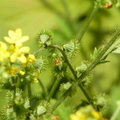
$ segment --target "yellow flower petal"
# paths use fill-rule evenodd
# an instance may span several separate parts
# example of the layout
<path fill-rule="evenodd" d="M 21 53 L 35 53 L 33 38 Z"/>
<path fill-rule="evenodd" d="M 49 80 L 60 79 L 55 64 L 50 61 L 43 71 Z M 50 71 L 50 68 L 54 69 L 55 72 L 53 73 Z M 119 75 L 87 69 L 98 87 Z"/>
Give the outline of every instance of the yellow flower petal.
<path fill-rule="evenodd" d="M 24 36 L 20 38 L 19 41 L 23 42 L 22 43 L 28 40 L 30 38 L 28 36 Z"/>
<path fill-rule="evenodd" d="M 12 62 L 12 63 L 16 61 L 17 57 L 17 56 L 14 52 L 10 57 L 10 62 Z"/>
<path fill-rule="evenodd" d="M 16 29 L 15 33 L 17 38 L 20 38 L 22 35 L 22 31 L 19 27 L 18 29 Z"/>
<path fill-rule="evenodd" d="M 27 61 L 26 57 L 23 55 L 21 55 L 18 59 L 21 63 L 25 64 Z"/>
<path fill-rule="evenodd" d="M 37 61 L 36 60 L 35 56 L 33 54 L 29 54 L 27 57 L 27 62 L 30 63 Z"/>
<path fill-rule="evenodd" d="M 6 51 L 7 50 L 7 46 L 4 42 L 0 42 L 0 50 L 2 51 Z"/>
<path fill-rule="evenodd" d="M 101 117 L 99 112 L 94 110 L 91 111 L 92 116 L 98 119 L 102 118 Z"/>
<path fill-rule="evenodd" d="M 6 42 L 10 43 L 14 43 L 13 40 L 12 40 L 8 37 L 5 36 L 4 38 Z"/>
<path fill-rule="evenodd" d="M 19 49 L 19 52 L 22 53 L 27 53 L 31 50 L 30 49 L 29 47 L 23 47 Z"/>
<path fill-rule="evenodd" d="M 24 76 L 25 72 L 20 70 L 19 72 L 22 76 L 23 74 Z"/>
<path fill-rule="evenodd" d="M 16 40 L 15 46 L 19 48 L 22 47 L 22 42 L 18 40 L 17 42 Z"/>
<path fill-rule="evenodd" d="M 14 31 L 10 30 L 8 32 L 9 37 L 13 40 L 15 40 L 15 36 L 16 36 Z"/>

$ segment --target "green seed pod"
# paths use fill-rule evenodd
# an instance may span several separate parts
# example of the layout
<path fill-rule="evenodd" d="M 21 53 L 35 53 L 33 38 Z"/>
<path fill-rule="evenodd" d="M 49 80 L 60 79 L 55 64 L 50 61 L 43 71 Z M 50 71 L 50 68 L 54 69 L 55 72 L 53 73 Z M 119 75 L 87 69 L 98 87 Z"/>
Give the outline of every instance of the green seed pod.
<path fill-rule="evenodd" d="M 96 107 L 97 105 L 97 109 L 100 110 L 104 109 L 108 106 L 109 102 L 108 96 L 104 94 L 101 95 L 97 96 L 96 95 L 93 99 L 93 103 Z"/>
<path fill-rule="evenodd" d="M 41 46 L 46 47 L 51 45 L 52 44 L 53 34 L 52 32 L 47 30 L 45 30 L 41 31 L 38 35 L 38 42 L 40 46 L 41 48 Z"/>
<path fill-rule="evenodd" d="M 48 63 L 47 59 L 41 56 L 40 57 L 36 59 L 38 60 L 34 62 L 33 65 L 38 71 L 39 72 L 44 72 L 42 71 L 46 70 L 46 64 Z"/>
<path fill-rule="evenodd" d="M 43 106 L 38 106 L 37 109 L 37 114 L 38 116 L 46 112 L 46 108 Z"/>
<path fill-rule="evenodd" d="M 67 90 L 73 85 L 69 82 L 68 81 L 65 85 L 64 83 L 64 89 Z"/>
<path fill-rule="evenodd" d="M 27 98 L 25 101 L 24 106 L 26 109 L 30 108 L 30 100 Z"/>
<path fill-rule="evenodd" d="M 67 56 L 71 58 L 71 57 L 75 56 L 78 51 L 80 47 L 79 48 L 80 45 L 78 41 L 76 40 L 72 40 L 68 43 L 63 45 L 63 50 L 66 52 Z"/>
<path fill-rule="evenodd" d="M 76 67 L 75 71 L 77 72 L 77 73 L 78 78 L 81 74 L 82 73 L 87 69 L 87 65 L 83 63 L 81 66 Z"/>

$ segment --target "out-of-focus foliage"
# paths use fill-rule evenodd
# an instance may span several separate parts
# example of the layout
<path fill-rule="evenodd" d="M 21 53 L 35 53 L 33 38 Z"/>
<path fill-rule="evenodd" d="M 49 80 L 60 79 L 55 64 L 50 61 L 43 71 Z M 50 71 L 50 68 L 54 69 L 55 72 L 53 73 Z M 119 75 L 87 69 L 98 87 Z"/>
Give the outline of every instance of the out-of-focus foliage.
<path fill-rule="evenodd" d="M 24 35 L 29 35 L 30 39 L 29 43 L 27 43 L 33 50 L 37 49 L 37 32 L 43 29 L 51 29 L 54 33 L 55 34 L 54 38 L 54 42 L 58 43 L 62 45 L 68 41 L 77 38 L 77 34 L 72 32 L 70 28 L 70 27 L 65 20 L 66 18 L 66 13 L 62 5 L 60 0 L 48 0 L 62 15 L 63 13 L 63 17 L 62 17 L 55 13 L 56 12 L 49 9 L 49 8 L 44 6 L 41 0 L 0 0 L 0 41 L 2 41 L 4 36 L 6 36 L 9 29 L 13 29 L 14 30 L 17 28 L 21 28 L 23 31 Z M 118 0 L 118 2 L 117 6 L 113 5 L 113 7 L 108 9 L 100 9 L 95 16 L 83 38 L 81 42 L 81 51 L 77 54 L 76 59 L 72 62 L 75 62 L 73 66 L 77 66 L 81 64 L 81 60 L 86 59 L 84 60 L 89 60 L 90 58 L 90 53 L 92 53 L 94 49 L 94 47 L 97 47 L 105 43 L 112 33 L 113 29 L 114 29 L 119 26 L 120 26 L 120 1 Z M 120 78 L 120 54 L 112 53 L 108 58 L 111 62 L 97 67 L 93 72 L 94 76 L 92 87 L 90 90 L 90 94 L 94 95 L 95 94 L 99 94 L 99 92 L 105 92 L 109 94 L 111 99 L 111 103 L 109 107 L 108 111 L 104 112 L 107 117 L 110 117 L 116 109 L 115 106 L 117 100 L 120 100 L 119 92 Z M 89 16 L 93 8 L 93 1 L 91 0 L 66 0 L 67 4 L 67 6 L 69 9 L 69 17 L 71 18 L 75 31 L 80 30 L 81 30 Z M 52 76 L 49 67 L 48 69 L 45 73 L 41 74 L 41 77 L 47 81 L 42 81 L 49 87 L 52 85 L 53 79 L 48 79 L 53 77 Z M 72 107 L 80 102 L 78 96 L 82 92 L 78 92 L 71 100 L 66 99 L 65 104 L 70 106 L 71 107 Z M 0 92 L 0 97 L 5 97 L 4 92 Z M 4 101 L 1 101 L 0 106 L 2 106 L 5 104 Z M 37 92 L 41 92 L 39 90 L 35 89 Z M 61 109 L 65 108 L 61 105 Z M 81 98 L 83 97 L 83 93 L 80 97 Z M 36 85 L 32 85 L 35 87 L 36 89 Z M 119 116 L 118 120 L 120 119 L 120 117 Z M 77 102 L 76 100 L 77 97 Z M 59 111 L 60 107 L 58 110 Z"/>

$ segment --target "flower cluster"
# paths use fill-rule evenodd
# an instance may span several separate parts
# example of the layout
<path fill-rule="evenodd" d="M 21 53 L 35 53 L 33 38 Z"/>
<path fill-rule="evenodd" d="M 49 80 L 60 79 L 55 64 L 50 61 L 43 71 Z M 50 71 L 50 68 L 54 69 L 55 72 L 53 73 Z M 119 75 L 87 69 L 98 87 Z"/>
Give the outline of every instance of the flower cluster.
<path fill-rule="evenodd" d="M 31 63 L 36 61 L 36 59 L 34 55 L 29 53 L 30 49 L 29 47 L 25 46 L 23 46 L 23 43 L 27 41 L 30 38 L 27 36 L 22 36 L 22 30 L 19 28 L 14 31 L 10 30 L 8 32 L 8 38 L 6 35 L 4 38 L 7 43 L 3 42 L 0 41 L 0 62 L 2 65 L 6 64 L 6 60 L 7 62 L 6 72 L 7 71 L 11 73 L 17 73 L 15 72 L 20 70 L 19 69 L 11 67 L 11 65 L 15 64 L 16 63 L 22 64 L 22 65 L 26 66 L 26 64 Z"/>
<path fill-rule="evenodd" d="M 70 118 L 72 119 L 70 120 L 89 120 L 87 119 L 92 120 L 104 120 L 99 112 L 94 109 L 91 105 L 87 105 L 89 106 L 81 107 L 75 114 L 71 114 Z"/>
<path fill-rule="evenodd" d="M 4 55 L 4 52 L 5 51 L 6 54 L 5 58 L 9 58 L 11 63 L 17 62 L 18 61 L 23 64 L 30 62 L 35 61 L 35 57 L 32 55 L 30 55 L 26 56 L 26 52 L 27 54 L 30 50 L 30 48 L 25 46 L 23 46 L 23 43 L 29 39 L 29 37 L 27 36 L 22 36 L 22 32 L 21 29 L 18 28 L 15 32 L 11 30 L 8 31 L 8 33 L 9 37 L 4 36 L 6 37 L 4 37 L 5 41 L 9 43 L 10 44 L 9 48 L 4 42 L 4 49 L 3 49 L 4 51 L 3 51 L 2 51 Z"/>

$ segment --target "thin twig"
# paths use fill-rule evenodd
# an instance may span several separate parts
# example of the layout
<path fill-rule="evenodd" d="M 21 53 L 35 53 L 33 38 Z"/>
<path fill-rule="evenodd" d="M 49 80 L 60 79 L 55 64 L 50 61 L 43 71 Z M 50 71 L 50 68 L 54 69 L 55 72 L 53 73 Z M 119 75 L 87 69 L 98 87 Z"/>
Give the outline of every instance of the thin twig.
<path fill-rule="evenodd" d="M 62 79 L 56 79 L 53 85 L 51 90 L 50 91 L 48 98 L 48 102 L 50 100 L 56 90 L 56 89 L 58 86 L 61 80 Z"/>
<path fill-rule="evenodd" d="M 76 33 L 75 32 L 73 24 L 71 17 L 70 12 L 67 5 L 66 0 L 61 0 L 61 2 L 63 6 L 66 16 L 66 21 L 70 28 L 72 32 L 72 33 Z"/>
<path fill-rule="evenodd" d="M 59 46 L 55 45 L 50 46 L 53 47 L 59 50 L 62 54 L 65 60 L 65 61 L 69 67 L 71 71 L 75 78 L 76 80 L 77 78 L 77 76 L 74 70 L 67 57 L 64 51 L 63 52 L 63 48 L 62 50 Z"/>
<path fill-rule="evenodd" d="M 95 14 L 98 10 L 99 9 L 99 5 L 94 5 L 93 11 L 92 12 L 88 20 L 82 29 L 82 31 L 81 29 L 79 33 L 78 31 L 78 35 L 76 36 L 78 36 L 78 40 L 81 41 L 81 40 L 84 35 L 84 34 L 86 31 L 89 25 L 93 18 Z"/>
<path fill-rule="evenodd" d="M 47 96 L 47 91 L 40 78 L 38 78 L 39 85 L 40 85 L 43 91 L 44 96 L 45 94 L 45 99 L 48 100 L 48 96 L 47 98 L 48 94 Z"/>

